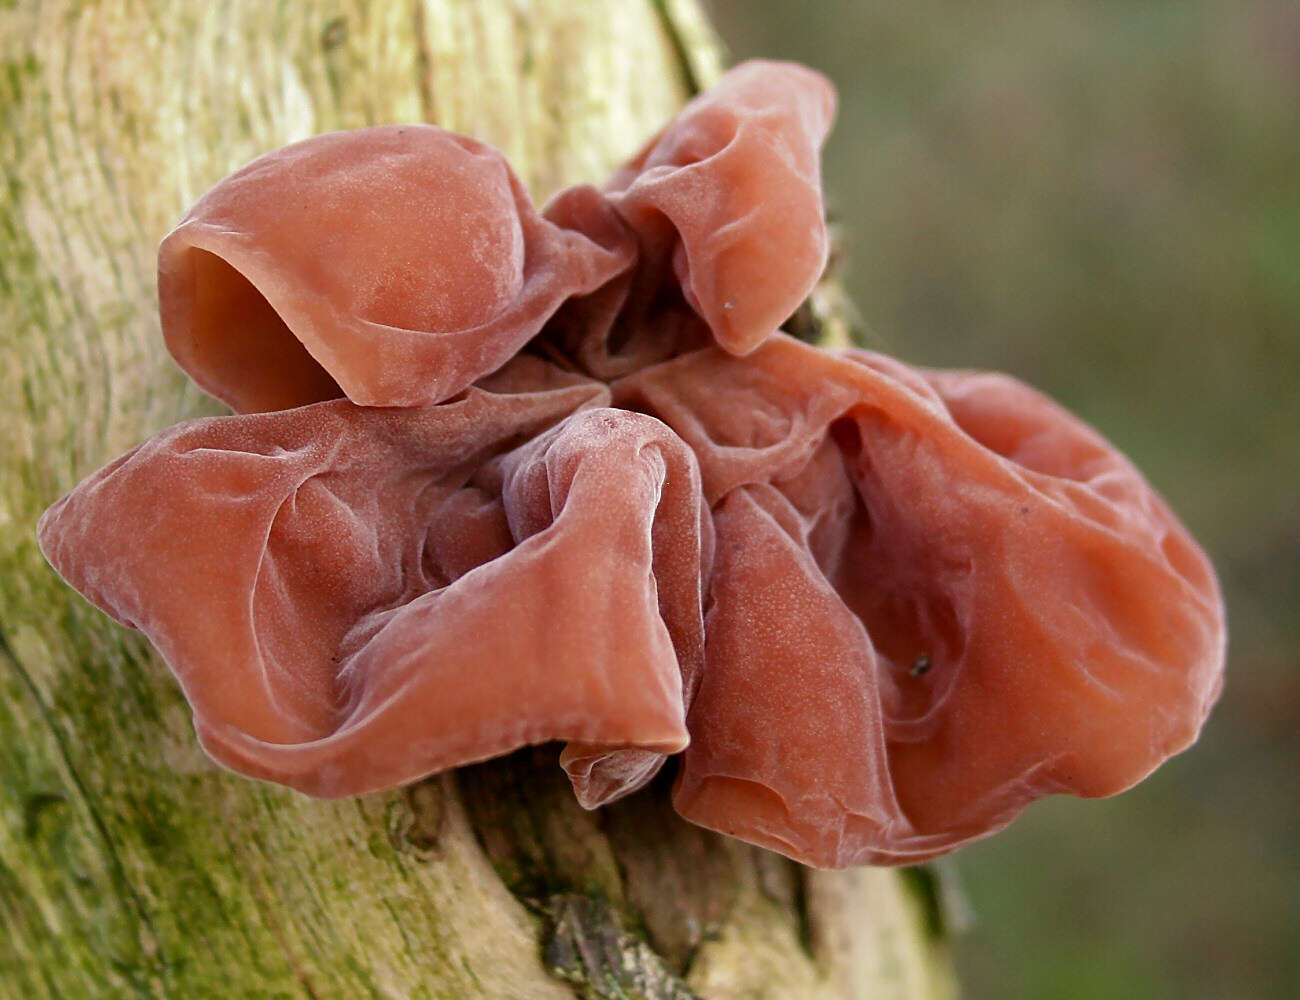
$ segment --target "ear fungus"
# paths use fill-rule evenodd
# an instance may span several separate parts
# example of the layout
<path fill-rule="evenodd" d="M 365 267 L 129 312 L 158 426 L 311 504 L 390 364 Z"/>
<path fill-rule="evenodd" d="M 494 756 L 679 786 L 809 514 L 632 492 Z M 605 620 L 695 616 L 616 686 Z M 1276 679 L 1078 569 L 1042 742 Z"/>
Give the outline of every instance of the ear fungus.
<path fill-rule="evenodd" d="M 593 377 L 615 378 L 711 342 L 740 356 L 752 350 L 790 317 L 816 284 L 826 265 L 829 244 L 822 200 L 819 153 L 834 116 L 835 94 L 826 78 L 796 64 L 752 61 L 733 69 L 713 88 L 695 99 L 612 178 L 603 192 L 585 185 L 563 191 L 543 211 L 557 225 L 584 233 L 603 245 L 632 245 L 635 262 L 597 294 L 566 304 L 548 334 Z"/>
<path fill-rule="evenodd" d="M 581 804 L 590 809 L 639 788 L 657 772 L 667 756 L 686 746 L 685 717 L 699 679 L 704 650 L 702 580 L 712 557 L 712 525 L 703 502 L 695 457 L 676 435 L 654 418 L 615 409 L 594 409 L 579 413 L 502 459 L 488 475 L 500 475 L 512 533 L 520 549 L 543 537 L 561 560 L 537 589 L 537 620 L 548 621 L 571 658 L 588 659 L 604 671 L 597 679 L 611 689 L 610 726 L 567 745 L 560 758 Z M 680 728 L 671 746 L 641 737 L 648 701 L 660 701 L 678 711 Z"/>
<path fill-rule="evenodd" d="M 934 855 L 1003 827 L 1032 800 L 1054 791 L 1099 797 L 1127 788 L 1193 740 L 1220 688 L 1224 638 L 1220 596 L 1208 561 L 1132 466 L 1093 432 L 1038 394 L 1002 376 L 920 372 L 866 351 L 836 357 L 779 335 L 743 361 L 707 350 L 633 376 L 615 387 L 615 403 L 653 413 L 682 435 L 698 456 L 717 535 L 703 680 L 688 721 L 692 735 L 674 801 L 686 818 L 823 867 L 910 862 Z"/>
<path fill-rule="evenodd" d="M 698 97 L 611 180 L 608 190 L 652 258 L 669 254 L 676 279 L 691 306 L 706 321 L 720 347 L 735 355 L 747 354 L 782 324 L 808 295 L 826 265 L 828 245 L 820 183 L 820 149 L 835 116 L 835 92 L 824 77 L 797 64 L 751 61 L 732 70 L 712 89 Z"/>
<path fill-rule="evenodd" d="M 267 412 L 345 395 L 358 405 L 420 406 L 446 400 L 512 358 L 569 296 L 593 291 L 626 267 L 631 248 L 607 249 L 572 231 L 562 230 L 538 216 L 518 179 L 497 151 L 479 142 L 429 125 L 378 127 L 319 136 L 267 154 L 222 181 L 202 198 L 163 242 L 159 254 L 159 296 L 165 342 L 178 364 L 205 390 L 240 412 Z"/>
<path fill-rule="evenodd" d="M 46 512 L 37 531 L 50 564 L 93 603 L 147 635 L 182 683 L 204 749 L 228 768 L 325 798 L 375 791 L 540 741 L 566 742 L 560 760 L 582 805 L 593 808 L 645 785 L 671 754 L 683 753 L 673 801 L 686 819 L 821 867 L 914 863 L 1003 828 L 1032 800 L 1055 791 L 1095 797 L 1123 790 L 1194 740 L 1221 688 L 1226 636 L 1222 598 L 1207 558 L 1135 468 L 1097 434 L 1039 394 L 1002 375 L 918 370 L 873 352 L 818 350 L 777 331 L 819 278 L 828 252 L 817 159 L 835 108 L 826 80 L 792 64 L 745 63 L 691 103 L 606 185 L 568 188 L 538 215 L 502 156 L 477 141 L 422 125 L 327 135 L 266 155 L 217 185 L 162 244 L 158 266 L 166 346 L 199 385 L 241 413 L 170 428 L 90 477 Z"/>
<path fill-rule="evenodd" d="M 270 414 L 193 421 L 165 432 L 92 477 L 47 512 L 39 532 L 48 559 L 68 581 L 120 621 L 140 628 L 165 657 L 186 691 L 205 750 L 231 769 L 324 797 L 360 794 L 551 739 L 575 740 L 574 786 L 592 806 L 644 784 L 665 757 L 687 745 L 679 649 L 696 672 L 703 645 L 699 595 L 702 508 L 693 457 L 653 418 L 589 406 L 601 402 L 602 386 L 545 371 L 542 363 L 523 358 L 503 377 L 513 394 L 474 390 L 462 401 L 432 408 L 370 409 L 337 400 Z"/>

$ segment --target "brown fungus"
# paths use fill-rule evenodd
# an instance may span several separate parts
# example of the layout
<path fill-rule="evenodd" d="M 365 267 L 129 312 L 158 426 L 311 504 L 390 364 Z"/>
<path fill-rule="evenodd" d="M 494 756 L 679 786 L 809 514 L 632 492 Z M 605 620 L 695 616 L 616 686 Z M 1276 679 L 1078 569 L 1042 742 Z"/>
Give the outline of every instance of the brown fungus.
<path fill-rule="evenodd" d="M 340 399 L 274 413 L 192 421 L 166 431 L 85 481 L 44 516 L 40 539 L 51 564 L 99 607 L 145 633 L 181 680 L 206 751 L 232 769 L 327 798 L 364 793 L 546 740 L 574 740 L 571 769 L 582 800 L 596 805 L 646 781 L 664 757 L 687 745 L 679 655 L 697 671 L 702 649 L 700 598 L 702 509 L 693 456 L 662 424 L 646 416 L 603 408 L 606 389 L 523 357 L 485 387 L 442 407 L 362 408 Z M 136 514 L 130 531 L 119 526 L 125 511 Z"/>
<path fill-rule="evenodd" d="M 613 178 L 608 187 L 619 210 L 654 256 L 670 255 L 672 269 L 687 300 L 708 325 L 720 348 L 740 356 L 754 349 L 796 310 L 822 273 L 827 260 L 828 242 L 820 185 L 820 149 L 835 116 L 835 93 L 827 79 L 797 64 L 751 61 L 732 70 L 712 89 L 696 99 Z"/>
<path fill-rule="evenodd" d="M 572 187 L 537 214 L 501 156 L 477 141 L 421 125 L 322 136 L 263 157 L 216 186 L 162 244 L 158 274 L 167 347 L 200 385 L 243 413 L 180 424 L 94 474 L 45 513 L 38 535 L 51 565 L 98 607 L 147 634 L 182 683 L 204 748 L 226 767 L 323 797 L 364 793 L 540 741 L 566 741 L 560 760 L 584 806 L 598 806 L 645 784 L 669 755 L 684 750 L 674 801 L 685 818 L 820 866 L 916 862 L 1002 828 L 1031 800 L 1054 791 L 1095 797 L 1123 790 L 1194 739 L 1222 685 L 1225 626 L 1219 589 L 1207 559 L 1135 469 L 1104 440 L 1045 398 L 1004 376 L 917 370 L 875 353 L 820 351 L 776 331 L 820 276 L 827 250 L 816 156 L 833 114 L 833 93 L 821 76 L 789 64 L 744 64 L 686 108 L 603 188 Z"/>
<path fill-rule="evenodd" d="M 820 150 L 835 115 L 835 91 L 823 76 L 796 64 L 752 60 L 728 72 L 714 88 L 696 98 L 613 177 L 602 191 L 585 185 L 563 191 L 543 212 L 561 227 L 584 232 L 604 247 L 633 246 L 633 263 L 597 294 L 568 303 L 548 332 L 588 373 L 601 378 L 615 377 L 712 341 L 737 356 L 751 351 L 790 317 L 812 289 L 827 264 L 828 238 L 821 191 Z"/>
<path fill-rule="evenodd" d="M 497 151 L 476 140 L 427 125 L 381 126 L 318 136 L 267 154 L 225 179 L 205 195 L 163 242 L 159 254 L 159 295 L 164 337 L 174 359 L 201 387 L 240 413 L 276 410 L 344 395 L 361 405 L 406 406 L 444 401 L 511 359 L 568 297 L 592 291 L 629 266 L 634 247 L 607 248 L 539 217 L 515 174 Z"/>
<path fill-rule="evenodd" d="M 1220 594 L 1209 562 L 1130 463 L 1092 431 L 1037 393 L 1002 375 L 917 371 L 876 353 L 832 354 L 778 334 L 744 360 L 710 349 L 646 370 L 614 386 L 616 404 L 655 414 L 680 434 L 697 455 L 716 530 L 703 679 L 687 723 L 692 737 L 674 800 L 686 818 L 823 867 L 906 862 L 932 856 L 1005 826 L 1031 800 L 1056 791 L 1096 797 L 1121 791 L 1193 741 L 1220 689 L 1225 635 Z"/>

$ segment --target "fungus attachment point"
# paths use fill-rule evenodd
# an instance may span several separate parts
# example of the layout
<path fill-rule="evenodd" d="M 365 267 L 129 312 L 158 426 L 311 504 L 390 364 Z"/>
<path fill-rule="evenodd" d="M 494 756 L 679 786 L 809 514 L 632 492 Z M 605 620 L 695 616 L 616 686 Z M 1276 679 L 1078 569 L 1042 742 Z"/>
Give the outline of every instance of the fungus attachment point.
<path fill-rule="evenodd" d="M 1194 739 L 1221 687 L 1225 635 L 1221 596 L 1208 560 L 1134 468 L 1099 436 L 1038 394 L 1003 376 L 918 370 L 875 353 L 822 351 L 777 332 L 822 274 L 827 247 L 817 157 L 835 107 L 829 83 L 801 66 L 751 62 L 691 103 L 605 186 L 564 190 L 538 215 L 502 157 L 477 141 L 428 126 L 382 127 L 319 137 L 264 156 L 212 189 L 163 243 L 158 267 L 166 346 L 197 383 L 241 412 L 169 428 L 87 479 L 42 517 L 39 542 L 54 568 L 98 607 L 145 632 L 182 683 L 205 749 L 227 768 L 324 797 L 362 794 L 545 740 L 566 742 L 560 760 L 582 805 L 593 808 L 643 786 L 670 755 L 684 751 L 673 800 L 685 818 L 817 866 L 914 863 L 995 831 L 1048 792 L 1103 796 L 1126 788 Z"/>

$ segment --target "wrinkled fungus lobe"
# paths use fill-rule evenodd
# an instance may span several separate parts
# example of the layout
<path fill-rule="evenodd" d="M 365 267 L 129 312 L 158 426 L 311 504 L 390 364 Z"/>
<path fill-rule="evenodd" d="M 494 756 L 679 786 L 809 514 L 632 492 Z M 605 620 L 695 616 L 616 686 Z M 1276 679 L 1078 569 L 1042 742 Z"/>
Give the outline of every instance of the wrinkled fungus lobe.
<path fill-rule="evenodd" d="M 566 298 L 599 288 L 628 264 L 632 248 L 606 248 L 543 220 L 500 153 L 475 140 L 426 125 L 380 127 L 321 136 L 268 153 L 224 180 L 201 199 L 159 248 L 159 290 L 164 338 L 174 359 L 201 387 L 240 413 L 283 409 L 345 395 L 358 405 L 413 406 L 446 400 L 504 364 L 532 337 Z"/>
<path fill-rule="evenodd" d="M 158 270 L 166 346 L 197 383 L 239 412 L 171 427 L 86 480 L 45 514 L 38 532 L 50 564 L 93 603 L 148 636 L 181 682 L 207 753 L 230 769 L 328 798 L 377 791 L 536 742 L 565 741 L 560 759 L 582 804 L 593 808 L 643 786 L 672 754 L 683 753 L 673 801 L 685 818 L 818 866 L 913 863 L 999 829 L 1042 794 L 1111 795 L 1193 742 L 1221 687 L 1225 631 L 1221 599 L 1210 563 L 1132 465 L 1096 434 L 1039 394 L 1002 375 L 918 370 L 879 354 L 813 348 L 777 330 L 818 281 L 827 255 L 817 156 L 833 115 L 834 93 L 819 75 L 790 64 L 746 63 L 694 101 L 603 187 L 571 187 L 538 213 L 503 159 L 484 144 L 425 125 L 325 135 L 265 156 L 216 186 L 162 244 Z"/>
<path fill-rule="evenodd" d="M 1004 375 L 917 371 L 876 353 L 832 354 L 778 334 L 744 360 L 710 349 L 644 371 L 614 386 L 615 403 L 656 415 L 682 436 L 697 456 L 716 531 L 716 555 L 709 586 L 704 677 L 687 722 L 692 737 L 676 793 L 677 810 L 698 823 L 826 866 L 919 861 L 1005 824 L 1031 800 L 1054 791 L 1097 797 L 1122 790 L 1191 742 L 1219 689 L 1223 638 L 1219 593 L 1209 564 L 1133 467 L 1098 436 L 1045 398 Z"/>

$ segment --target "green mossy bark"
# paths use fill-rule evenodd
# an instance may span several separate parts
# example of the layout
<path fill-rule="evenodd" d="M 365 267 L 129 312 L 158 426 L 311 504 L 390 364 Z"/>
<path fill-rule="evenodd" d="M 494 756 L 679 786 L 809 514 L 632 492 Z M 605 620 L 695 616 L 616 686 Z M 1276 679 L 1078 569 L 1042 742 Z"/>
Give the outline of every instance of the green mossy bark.
<path fill-rule="evenodd" d="M 175 420 L 214 410 L 167 361 L 157 329 L 153 256 L 160 237 L 204 188 L 260 152 L 318 132 L 390 121 L 432 120 L 502 148 L 541 200 L 563 182 L 598 179 L 718 70 L 718 49 L 692 0 L 372 0 L 217 0 L 11 0 L 0 7 L 0 626 L 0 997 L 15 1000 L 140 997 L 485 998 L 780 998 L 935 997 L 951 991 L 942 942 L 927 928 L 924 902 L 893 872 L 816 873 L 677 821 L 662 786 L 594 815 L 578 809 L 545 747 L 388 794 L 324 803 L 217 771 L 196 748 L 184 699 L 144 642 L 88 607 L 44 566 L 32 532 L 41 509 L 94 468 Z"/>

